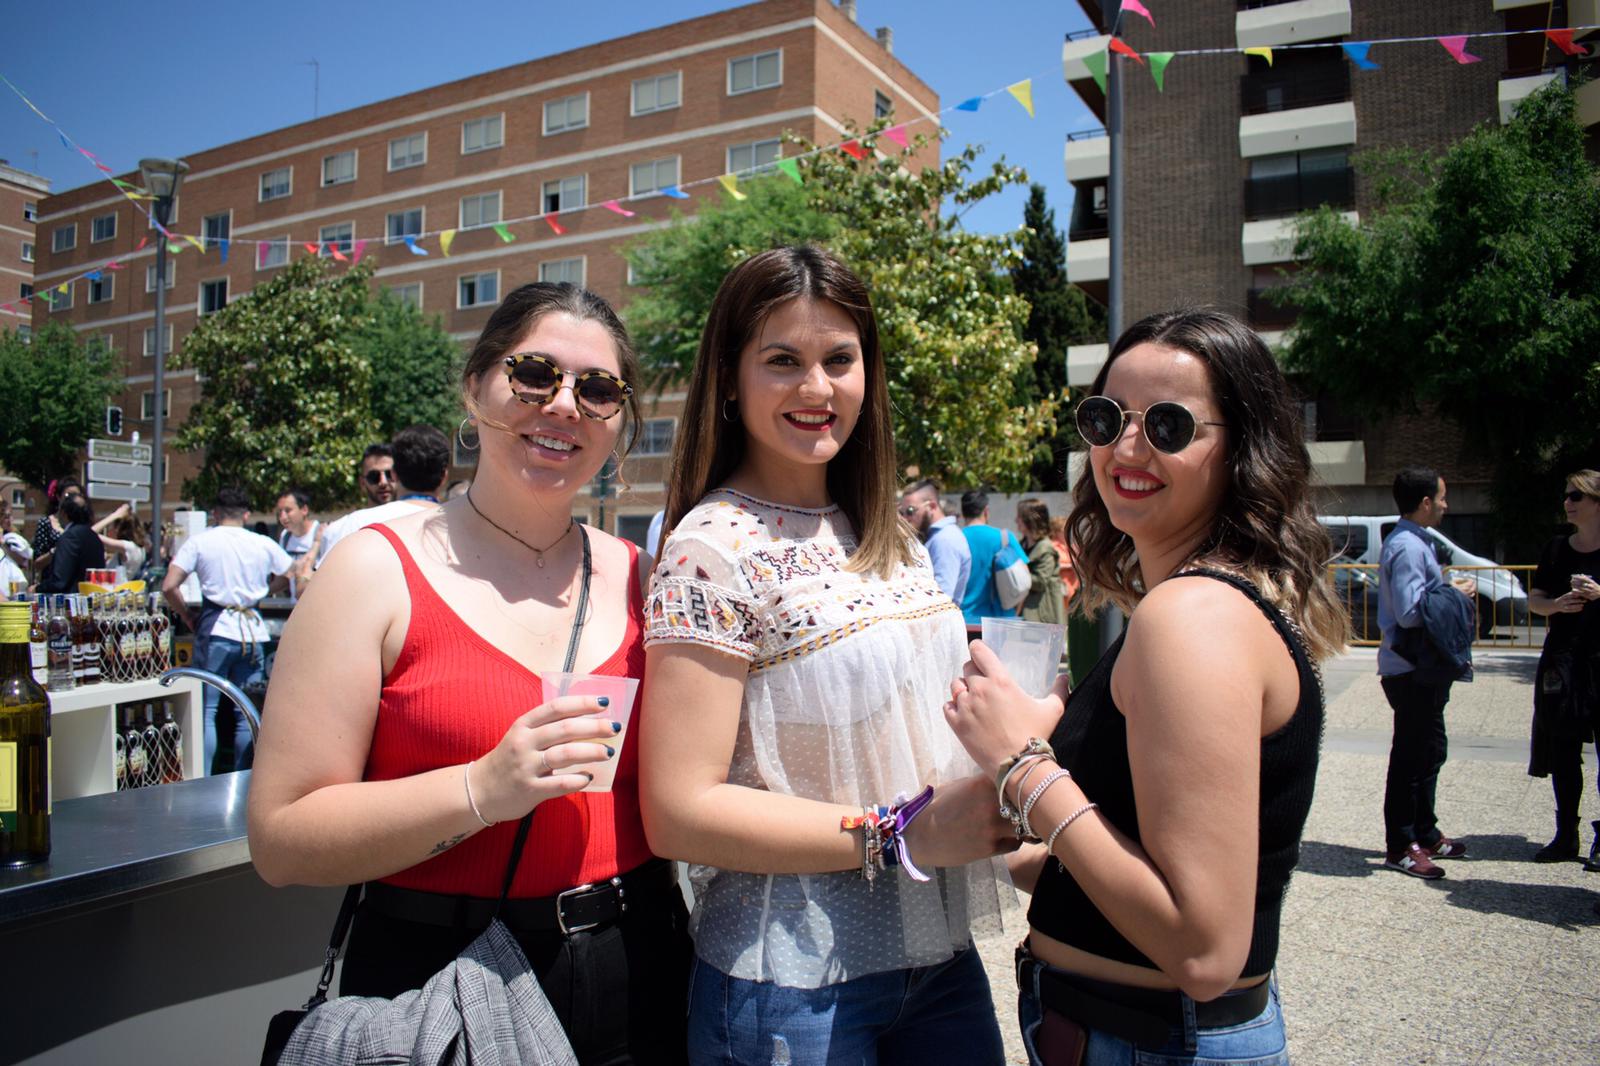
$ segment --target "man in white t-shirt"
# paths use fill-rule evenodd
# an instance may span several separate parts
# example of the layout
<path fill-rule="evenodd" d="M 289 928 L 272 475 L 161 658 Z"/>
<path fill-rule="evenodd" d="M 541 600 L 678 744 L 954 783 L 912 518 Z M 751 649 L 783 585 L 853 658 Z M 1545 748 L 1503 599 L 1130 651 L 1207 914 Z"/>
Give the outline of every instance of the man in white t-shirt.
<path fill-rule="evenodd" d="M 14 586 L 19 584 L 25 587 L 28 583 L 28 572 L 35 553 L 26 539 L 13 528 L 14 519 L 9 501 L 0 501 L 0 598 L 8 598 Z"/>
<path fill-rule="evenodd" d="M 394 501 L 356 511 L 328 524 L 323 534 L 316 565 L 320 567 L 339 540 L 367 526 L 412 514 L 419 510 L 438 507 L 440 490 L 449 474 L 451 454 L 449 439 L 434 426 L 414 425 L 398 432 L 391 443 L 397 495 Z"/>
<path fill-rule="evenodd" d="M 195 664 L 242 687 L 260 681 L 264 666 L 263 646 L 270 636 L 256 605 L 271 592 L 284 590 L 293 564 L 287 553 L 273 540 L 244 528 L 250 517 L 248 498 L 240 488 L 221 488 L 212 509 L 215 525 L 187 539 L 175 554 L 161 587 L 167 603 L 195 634 Z M 212 686 L 204 687 L 205 720 L 204 756 L 208 774 L 217 750 L 219 692 Z M 235 770 L 248 764 L 252 739 L 242 713 L 236 713 L 234 728 Z M 197 614 L 183 600 L 180 588 L 191 572 L 197 575 L 202 591 L 202 608 Z"/>
<path fill-rule="evenodd" d="M 321 522 L 311 517 L 309 507 L 311 500 L 309 492 L 301 487 L 291 487 L 282 493 L 276 502 L 276 517 L 282 529 L 278 537 L 278 543 L 295 564 L 290 577 L 290 597 L 297 598 L 300 586 L 311 569 L 319 551 L 321 533 L 325 527 Z"/>

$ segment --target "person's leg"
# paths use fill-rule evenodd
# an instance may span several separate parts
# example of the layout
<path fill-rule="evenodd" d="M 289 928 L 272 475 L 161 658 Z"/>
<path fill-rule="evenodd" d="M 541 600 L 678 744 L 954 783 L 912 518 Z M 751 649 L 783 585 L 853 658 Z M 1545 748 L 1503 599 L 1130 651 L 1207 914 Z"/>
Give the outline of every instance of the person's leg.
<path fill-rule="evenodd" d="M 1442 835 L 1437 824 L 1436 797 L 1438 775 L 1447 759 L 1448 746 L 1444 715 L 1451 684 L 1439 685 L 1416 685 L 1419 718 L 1420 774 L 1416 784 L 1416 811 L 1413 825 L 1414 839 L 1425 847 L 1432 848 L 1439 843 Z"/>
<path fill-rule="evenodd" d="M 221 695 L 214 685 L 202 685 L 204 714 L 204 766 L 206 775 L 212 774 L 218 746 L 217 720 Z M 237 654 L 238 642 L 210 637 L 205 643 L 198 665 L 204 670 L 227 678 L 227 670 L 232 657 Z"/>
<path fill-rule="evenodd" d="M 893 1021 L 904 999 L 908 971 L 890 971 L 816 989 L 792 988 L 727 976 L 702 960 L 695 963 L 691 989 L 688 1041 L 690 1063 L 704 1066 L 878 1066 L 878 1038 Z"/>
<path fill-rule="evenodd" d="M 1423 717 L 1418 710 L 1414 684 L 1408 675 L 1382 677 L 1381 686 L 1393 712 L 1393 732 L 1383 806 L 1386 852 L 1391 857 L 1402 853 L 1415 840 L 1416 804 L 1416 785 L 1421 773 L 1423 733 L 1420 727 Z"/>
<path fill-rule="evenodd" d="M 878 1040 L 878 1059 L 885 1066 L 917 1066 L 932 1062 L 958 1062 L 975 1066 L 1001 1066 L 1005 1061 L 1004 1045 L 994 1011 L 989 982 L 977 949 L 969 945 L 946 962 L 910 971 L 904 1004 L 897 1018 Z"/>
<path fill-rule="evenodd" d="M 238 656 L 230 662 L 227 678 L 242 690 L 248 691 L 250 686 L 259 682 L 263 676 L 264 662 L 261 646 L 257 644 L 240 645 Z M 234 770 L 249 768 L 253 760 L 253 735 L 244 711 L 236 706 L 234 710 L 233 738 L 234 748 Z"/>

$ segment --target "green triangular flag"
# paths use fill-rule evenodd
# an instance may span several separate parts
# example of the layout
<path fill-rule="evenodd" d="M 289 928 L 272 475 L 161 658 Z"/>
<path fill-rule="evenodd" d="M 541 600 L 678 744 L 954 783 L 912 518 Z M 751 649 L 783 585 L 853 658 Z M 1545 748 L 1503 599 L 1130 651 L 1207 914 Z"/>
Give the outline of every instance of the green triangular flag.
<path fill-rule="evenodd" d="M 506 243 L 510 243 L 514 242 L 515 238 L 506 225 L 502 224 L 496 224 L 492 227 L 501 240 Z"/>
<path fill-rule="evenodd" d="M 786 158 L 781 158 L 775 161 L 777 168 L 792 179 L 796 184 L 804 184 L 798 168 L 797 163 L 794 159 Z"/>
<path fill-rule="evenodd" d="M 1144 54 L 1148 62 L 1150 71 L 1159 91 L 1164 91 L 1164 71 L 1176 53 L 1171 52 L 1149 52 Z"/>
<path fill-rule="evenodd" d="M 120 189 L 129 190 L 137 190 L 138 187 L 132 183 L 114 177 L 109 180 Z"/>
<path fill-rule="evenodd" d="M 1103 93 L 1107 92 L 1107 53 L 1103 51 L 1090 53 L 1083 58 L 1083 63 Z"/>
<path fill-rule="evenodd" d="M 177 255 L 183 251 L 183 244 L 173 241 L 167 241 L 167 248 L 170 254 Z"/>

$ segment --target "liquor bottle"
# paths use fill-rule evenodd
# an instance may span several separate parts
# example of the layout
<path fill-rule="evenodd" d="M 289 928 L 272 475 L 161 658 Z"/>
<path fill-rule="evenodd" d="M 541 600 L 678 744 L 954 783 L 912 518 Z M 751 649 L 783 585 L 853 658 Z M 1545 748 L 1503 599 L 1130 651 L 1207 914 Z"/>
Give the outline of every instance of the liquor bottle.
<path fill-rule="evenodd" d="M 149 755 L 144 746 L 144 739 L 142 727 L 135 717 L 135 706 L 130 704 L 123 707 L 123 730 L 127 763 L 127 785 L 129 789 L 141 787 L 145 784 Z"/>
<path fill-rule="evenodd" d="M 33 678 L 29 653 L 30 612 L 27 604 L 19 602 L 0 602 L 0 867 L 15 867 L 42 861 L 50 855 L 50 745 L 51 717 L 49 696 Z"/>
<path fill-rule="evenodd" d="M 155 721 L 153 704 L 147 702 L 143 708 L 143 740 L 146 753 L 145 778 L 143 783 L 148 786 L 159 784 L 163 782 L 165 771 L 162 756 L 162 740 L 160 730 Z"/>
<path fill-rule="evenodd" d="M 49 691 L 71 691 L 74 687 L 72 631 L 67 615 L 64 595 L 56 595 L 53 600 L 47 627 L 48 655 L 47 671 L 48 677 L 47 687 Z"/>
<path fill-rule="evenodd" d="M 48 676 L 48 636 L 46 628 L 46 610 L 44 596 L 36 595 L 31 602 L 30 658 L 35 680 L 44 683 Z"/>
<path fill-rule="evenodd" d="M 123 681 L 115 633 L 115 598 L 110 593 L 99 598 L 98 608 L 95 613 L 95 626 L 100 648 L 100 658 L 103 681 L 110 683 Z"/>
<path fill-rule="evenodd" d="M 158 676 L 170 669 L 170 622 L 160 598 L 159 594 L 152 594 L 149 599 L 150 605 L 150 624 L 154 654 L 154 672 Z"/>
<path fill-rule="evenodd" d="M 119 607 L 114 627 L 118 646 L 119 668 L 122 681 L 135 680 L 136 654 L 137 643 L 128 594 L 123 594 L 119 599 Z"/>
<path fill-rule="evenodd" d="M 128 787 L 127 772 L 127 752 L 121 724 L 119 718 L 118 727 L 114 730 L 113 739 L 113 746 L 114 750 L 113 759 L 115 785 L 116 791 L 124 791 Z"/>
<path fill-rule="evenodd" d="M 138 678 L 143 679 L 154 676 L 154 645 L 151 618 L 148 612 L 147 605 L 142 597 L 134 597 L 135 613 L 136 652 L 138 664 Z"/>
<path fill-rule="evenodd" d="M 80 683 L 88 685 L 100 684 L 102 678 L 100 664 L 100 644 L 93 618 L 92 608 L 93 596 L 79 596 L 79 609 L 77 631 L 77 645 L 82 651 L 82 675 Z"/>
<path fill-rule="evenodd" d="M 170 783 L 183 780 L 183 739 L 181 729 L 172 712 L 170 702 L 164 700 L 160 728 L 164 764 L 163 783 Z"/>

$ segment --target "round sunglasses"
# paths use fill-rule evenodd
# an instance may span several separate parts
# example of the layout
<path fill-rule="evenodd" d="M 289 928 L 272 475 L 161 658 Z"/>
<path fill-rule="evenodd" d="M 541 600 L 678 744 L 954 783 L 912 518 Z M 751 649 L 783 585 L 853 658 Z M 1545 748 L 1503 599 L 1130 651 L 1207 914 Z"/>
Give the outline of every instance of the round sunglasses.
<path fill-rule="evenodd" d="M 551 402 L 568 378 L 572 378 L 572 388 L 578 408 L 583 415 L 596 420 L 606 420 L 616 415 L 633 391 L 633 387 L 620 377 L 601 370 L 590 370 L 580 373 L 566 371 L 546 357 L 529 352 L 505 357 L 506 370 L 513 395 L 524 403 L 542 405 Z"/>
<path fill-rule="evenodd" d="M 1197 420 L 1191 411 L 1176 401 L 1161 401 L 1150 405 L 1143 411 L 1123 409 L 1115 400 L 1105 396 L 1091 396 L 1079 403 L 1076 413 L 1076 424 L 1082 438 L 1093 446 L 1109 446 L 1119 439 L 1132 416 L 1139 416 L 1145 437 L 1155 450 L 1168 454 L 1176 454 L 1188 446 L 1194 438 L 1198 424 L 1225 426 L 1222 422 Z"/>

